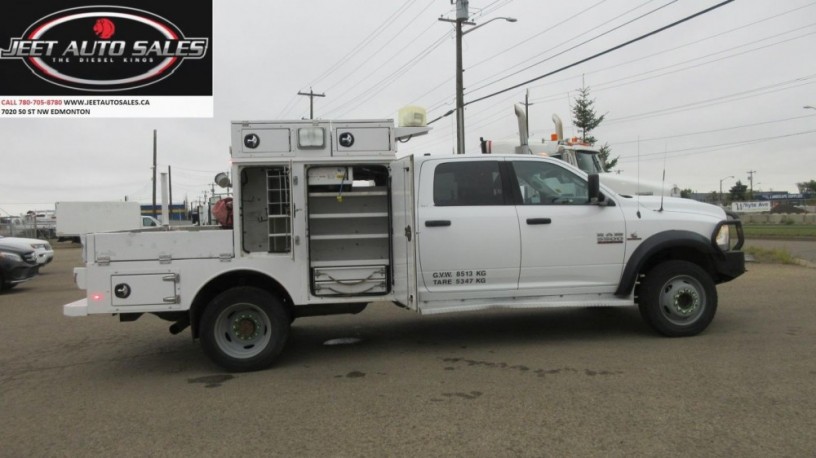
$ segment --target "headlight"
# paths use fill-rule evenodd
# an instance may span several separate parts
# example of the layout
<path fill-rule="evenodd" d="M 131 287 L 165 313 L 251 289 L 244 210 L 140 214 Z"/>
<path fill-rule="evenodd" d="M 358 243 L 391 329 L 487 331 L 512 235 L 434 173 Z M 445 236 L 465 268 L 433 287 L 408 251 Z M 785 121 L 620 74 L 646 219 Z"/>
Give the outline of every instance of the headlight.
<path fill-rule="evenodd" d="M 0 257 L 8 259 L 19 262 L 23 261 L 22 257 L 14 253 L 6 252 L 0 252 Z"/>
<path fill-rule="evenodd" d="M 716 236 L 716 244 L 724 251 L 730 250 L 730 226 L 726 225 L 722 225 L 719 230 Z"/>

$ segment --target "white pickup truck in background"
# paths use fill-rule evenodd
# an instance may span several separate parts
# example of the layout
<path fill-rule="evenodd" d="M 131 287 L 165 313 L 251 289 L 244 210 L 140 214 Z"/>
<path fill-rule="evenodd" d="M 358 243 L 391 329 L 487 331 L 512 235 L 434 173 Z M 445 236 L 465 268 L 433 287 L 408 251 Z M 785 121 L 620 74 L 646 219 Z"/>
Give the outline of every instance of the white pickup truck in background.
<path fill-rule="evenodd" d="M 533 138 L 528 136 L 526 115 L 521 104 L 514 105 L 519 127 L 519 141 L 501 140 L 489 140 L 481 139 L 482 154 L 523 154 L 557 158 L 569 163 L 588 174 L 598 174 L 602 184 L 610 188 L 618 194 L 633 196 L 637 195 L 652 196 L 681 197 L 681 191 L 679 186 L 642 178 L 636 175 L 605 171 L 605 165 L 601 159 L 599 149 L 582 142 L 577 138 L 565 138 L 561 119 L 557 114 L 552 114 L 555 130 L 550 139 L 544 138 Z"/>
<path fill-rule="evenodd" d="M 75 269 L 76 283 L 87 292 L 86 298 L 64 306 L 64 315 L 118 314 L 121 321 L 133 321 L 146 312 L 173 322 L 169 329 L 175 334 L 190 326 L 211 360 L 230 371 L 245 371 L 269 367 L 284 347 L 293 321 L 308 316 L 361 312 L 369 302 L 387 301 L 424 315 L 504 308 L 637 306 L 648 324 L 666 336 L 692 336 L 704 330 L 714 318 L 718 302 L 716 286 L 744 273 L 741 224 L 717 207 L 684 199 L 620 195 L 599 182 L 597 173 L 589 175 L 563 161 L 530 155 L 396 156 L 396 143 L 427 132 L 426 127 L 396 128 L 391 121 L 298 121 L 232 123 L 233 228 L 174 227 L 163 230 L 88 234 L 84 249 L 85 266 Z"/>

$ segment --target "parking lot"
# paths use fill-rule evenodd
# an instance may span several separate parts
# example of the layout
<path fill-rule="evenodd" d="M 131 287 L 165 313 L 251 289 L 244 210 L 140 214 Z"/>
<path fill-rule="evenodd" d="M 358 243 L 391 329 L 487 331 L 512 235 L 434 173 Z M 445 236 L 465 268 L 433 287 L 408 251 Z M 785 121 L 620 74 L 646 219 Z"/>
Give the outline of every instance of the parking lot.
<path fill-rule="evenodd" d="M 749 273 L 719 288 L 720 304 L 717 317 L 705 333 L 692 338 L 670 339 L 656 336 L 633 309 L 592 309 L 490 312 L 451 316 L 421 317 L 384 303 L 374 303 L 360 315 L 296 320 L 289 343 L 276 367 L 257 373 L 227 374 L 209 362 L 187 331 L 177 336 L 169 335 L 167 322 L 148 316 L 132 323 L 119 323 L 116 317 L 65 318 L 60 307 L 83 296 L 73 284 L 71 270 L 81 262 L 79 248 L 57 247 L 55 261 L 42 269 L 41 276 L 0 296 L 0 456 L 450 456 L 552 456 L 575 455 L 616 456 L 812 456 L 816 451 L 816 346 L 815 269 L 795 266 L 749 264 Z M 361 339 L 356 344 L 327 346 L 324 342 L 345 336 Z"/>

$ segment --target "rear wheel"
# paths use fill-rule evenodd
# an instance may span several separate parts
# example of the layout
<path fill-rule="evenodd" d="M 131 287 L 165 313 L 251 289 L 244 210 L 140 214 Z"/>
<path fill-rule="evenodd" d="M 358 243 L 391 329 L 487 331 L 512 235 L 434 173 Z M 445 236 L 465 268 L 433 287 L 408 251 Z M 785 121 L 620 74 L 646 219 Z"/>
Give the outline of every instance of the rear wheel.
<path fill-rule="evenodd" d="M 648 272 L 640 285 L 638 301 L 640 312 L 646 322 L 660 333 L 670 337 L 693 336 L 705 330 L 715 316 L 717 305 L 717 291 L 711 276 L 698 265 L 685 261 L 674 260 L 661 263 Z"/>
<path fill-rule="evenodd" d="M 281 301 L 266 290 L 254 287 L 243 286 L 229 289 L 218 295 L 208 305 L 201 316 L 200 337 L 205 353 L 217 364 L 227 370 L 236 372 L 260 370 L 269 367 L 280 353 L 288 337 L 290 326 L 290 318 Z"/>

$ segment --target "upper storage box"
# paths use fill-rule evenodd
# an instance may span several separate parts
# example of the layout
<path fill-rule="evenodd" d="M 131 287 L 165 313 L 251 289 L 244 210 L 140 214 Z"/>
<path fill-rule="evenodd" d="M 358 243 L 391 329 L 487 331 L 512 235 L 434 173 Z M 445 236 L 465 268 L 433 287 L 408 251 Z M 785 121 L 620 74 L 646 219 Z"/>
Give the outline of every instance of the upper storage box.
<path fill-rule="evenodd" d="M 364 120 L 335 123 L 319 120 L 303 120 L 299 121 L 286 121 L 232 122 L 232 155 L 236 158 L 261 159 L 279 157 L 367 157 L 395 156 L 395 140 L 393 120 Z"/>
<path fill-rule="evenodd" d="M 391 123 L 346 123 L 333 125 L 333 156 L 391 156 L 395 154 Z"/>

